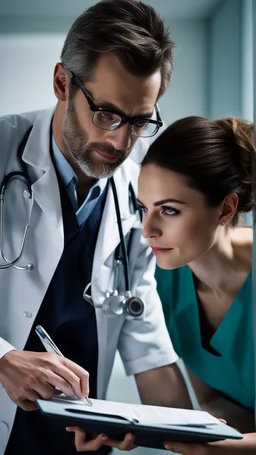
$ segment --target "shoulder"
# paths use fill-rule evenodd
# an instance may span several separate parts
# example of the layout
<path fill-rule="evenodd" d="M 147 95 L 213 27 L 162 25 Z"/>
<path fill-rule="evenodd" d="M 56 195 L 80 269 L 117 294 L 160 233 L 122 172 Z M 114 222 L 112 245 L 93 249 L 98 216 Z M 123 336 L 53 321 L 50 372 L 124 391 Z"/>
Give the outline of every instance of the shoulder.
<path fill-rule="evenodd" d="M 53 114 L 53 108 L 49 108 L 51 109 L 30 112 L 22 114 L 9 115 L 0 117 L 0 127 L 1 147 L 0 152 L 1 170 L 4 171 L 5 167 L 9 161 L 15 157 L 16 160 L 18 147 L 22 139 L 29 127 L 33 125 L 42 123 L 43 119 Z"/>
<path fill-rule="evenodd" d="M 15 143 L 15 140 L 19 142 L 21 138 L 28 128 L 36 122 L 40 117 L 44 111 L 34 111 L 28 113 L 9 115 L 0 117 L 0 134 L 2 139 L 4 139 L 4 145 L 6 144 L 11 145 Z"/>
<path fill-rule="evenodd" d="M 252 265 L 252 261 L 253 239 L 253 227 L 235 227 L 231 232 L 231 239 L 235 256 L 236 261 L 244 267 L 249 270 L 251 269 Z"/>
<path fill-rule="evenodd" d="M 10 116 L 0 117 L 0 126 L 1 148 L 0 154 L 1 166 L 2 170 L 12 155 L 17 153 L 18 146 L 22 138 L 27 130 L 31 124 L 28 119 L 24 118 L 20 115 L 8 115 Z"/>

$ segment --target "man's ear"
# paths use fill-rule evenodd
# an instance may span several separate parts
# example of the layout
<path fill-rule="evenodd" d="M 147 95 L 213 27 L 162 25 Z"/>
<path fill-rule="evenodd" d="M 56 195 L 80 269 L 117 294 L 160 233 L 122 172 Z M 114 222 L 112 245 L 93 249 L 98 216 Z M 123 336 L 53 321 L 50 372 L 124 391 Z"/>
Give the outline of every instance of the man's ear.
<path fill-rule="evenodd" d="M 55 95 L 60 102 L 64 102 L 68 100 L 69 88 L 69 84 L 70 78 L 68 73 L 65 69 L 62 63 L 60 63 L 60 62 L 56 64 L 54 71 L 53 86 Z"/>
<path fill-rule="evenodd" d="M 236 213 L 239 200 L 238 196 L 236 193 L 232 193 L 225 197 L 225 198 L 222 203 L 222 207 L 221 214 L 219 218 L 219 223 L 220 225 L 224 225 L 230 222 L 235 214 Z"/>

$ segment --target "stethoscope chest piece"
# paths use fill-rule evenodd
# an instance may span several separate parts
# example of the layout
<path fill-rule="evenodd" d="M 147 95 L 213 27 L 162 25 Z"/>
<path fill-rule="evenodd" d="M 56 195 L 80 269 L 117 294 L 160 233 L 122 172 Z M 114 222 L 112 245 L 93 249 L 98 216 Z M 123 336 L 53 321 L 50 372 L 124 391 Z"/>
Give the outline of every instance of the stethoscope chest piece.
<path fill-rule="evenodd" d="M 130 291 L 126 291 L 124 295 L 119 295 L 117 290 L 111 292 L 106 292 L 106 297 L 102 305 L 103 312 L 109 316 L 114 316 L 124 314 L 127 318 L 131 318 L 131 319 L 139 317 L 143 314 L 144 308 L 144 303 L 140 298 L 132 296 Z"/>
<path fill-rule="evenodd" d="M 144 303 L 140 298 L 132 295 L 130 289 L 130 282 L 129 269 L 128 254 L 122 228 L 122 224 L 118 200 L 117 193 L 113 177 L 111 177 L 110 180 L 112 186 L 119 233 L 120 239 L 120 243 L 117 247 L 114 254 L 113 273 L 113 283 L 109 291 L 106 291 L 103 303 L 94 303 L 91 295 L 87 293 L 91 283 L 88 284 L 85 289 L 83 295 L 84 299 L 96 308 L 102 308 L 103 312 L 108 316 L 111 317 L 123 315 L 128 319 L 135 319 L 141 317 L 144 311 Z M 124 289 L 119 294 L 118 289 L 120 286 L 120 268 L 124 274 Z M 132 232 L 131 230 L 130 236 L 127 243 L 130 244 Z M 135 194 L 132 198 L 136 200 Z"/>
<path fill-rule="evenodd" d="M 104 313 L 110 316 L 111 315 L 115 316 L 116 315 L 121 315 L 123 312 L 123 304 L 124 296 L 122 296 L 118 295 L 118 291 L 115 291 L 111 292 L 107 291 L 106 293 L 106 297 L 102 305 L 102 309 Z"/>

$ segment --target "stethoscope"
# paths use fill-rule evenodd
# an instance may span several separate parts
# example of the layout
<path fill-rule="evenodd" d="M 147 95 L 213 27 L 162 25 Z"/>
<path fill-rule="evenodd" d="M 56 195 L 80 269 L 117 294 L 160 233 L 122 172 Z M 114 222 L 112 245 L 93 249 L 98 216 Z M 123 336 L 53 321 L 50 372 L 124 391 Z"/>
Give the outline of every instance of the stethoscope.
<path fill-rule="evenodd" d="M 30 271 L 34 270 L 34 265 L 30 263 L 24 266 L 16 265 L 22 258 L 29 228 L 34 204 L 34 197 L 31 180 L 27 171 L 26 166 L 22 159 L 22 155 L 32 128 L 32 125 L 25 134 L 18 148 L 17 154 L 22 171 L 14 171 L 7 174 L 4 178 L 0 186 L 0 256 L 5 263 L 0 265 L 0 269 L 5 269 L 13 267 L 19 270 L 25 270 Z M 102 308 L 103 312 L 109 316 L 114 316 L 123 314 L 128 318 L 135 318 L 141 316 L 144 310 L 144 304 L 140 298 L 133 296 L 130 290 L 130 281 L 128 253 L 123 233 L 119 203 L 114 178 L 111 176 L 109 180 L 112 188 L 120 241 L 120 243 L 115 251 L 114 266 L 114 273 L 113 290 L 106 292 L 104 300 L 102 304 L 95 304 L 90 296 L 87 292 L 91 285 L 90 282 L 86 287 L 83 294 L 84 299 L 97 308 Z M 30 200 L 28 219 L 23 232 L 21 244 L 19 252 L 16 258 L 12 260 L 8 259 L 4 252 L 4 201 L 6 190 L 10 182 L 15 179 L 25 182 L 26 188 L 23 193 L 24 197 Z M 123 268 L 125 284 L 125 290 L 124 295 L 119 295 L 118 286 L 121 268 Z M 129 190 L 134 211 L 137 211 L 136 197 L 132 186 L 130 183 Z M 134 230 L 130 231 L 129 244 L 131 244 L 131 238 Z"/>
<path fill-rule="evenodd" d="M 112 188 L 117 219 L 120 242 L 115 251 L 114 260 L 114 274 L 113 287 L 111 291 L 107 291 L 103 303 L 99 304 L 94 303 L 91 296 L 87 292 L 91 285 L 91 283 L 88 284 L 85 289 L 83 295 L 85 299 L 96 308 L 101 308 L 106 315 L 111 316 L 115 316 L 124 314 L 124 316 L 130 319 L 136 318 L 142 316 L 144 309 L 144 303 L 140 298 L 133 296 L 130 290 L 130 285 L 129 262 L 128 257 L 129 245 L 131 245 L 133 231 L 132 229 L 129 235 L 129 244 L 127 249 L 123 233 L 120 210 L 119 206 L 117 193 L 115 183 L 112 176 L 109 180 Z M 120 275 L 120 270 L 123 268 L 125 283 L 125 291 L 122 296 L 118 291 L 118 286 Z M 130 182 L 129 187 L 129 191 L 131 198 L 131 204 L 135 212 L 137 209 L 136 197 L 132 186 Z"/>
<path fill-rule="evenodd" d="M 22 155 L 29 136 L 32 129 L 32 125 L 27 131 L 22 139 L 21 143 L 19 145 L 17 153 L 19 161 L 21 167 L 21 171 L 14 171 L 7 174 L 4 178 L 0 186 L 0 255 L 2 259 L 5 263 L 0 265 L 0 269 L 6 269 L 12 267 L 19 270 L 25 270 L 30 271 L 34 270 L 34 265 L 30 263 L 24 266 L 16 265 L 21 259 L 23 254 L 31 219 L 34 202 L 34 195 L 32 189 L 32 183 L 28 174 L 25 164 L 22 159 Z M 26 188 L 23 193 L 23 195 L 25 198 L 30 200 L 29 209 L 28 219 L 23 232 L 20 249 L 17 257 L 12 260 L 8 259 L 7 258 L 4 251 L 4 211 L 5 193 L 8 186 L 13 179 L 18 179 L 24 182 L 26 186 Z"/>

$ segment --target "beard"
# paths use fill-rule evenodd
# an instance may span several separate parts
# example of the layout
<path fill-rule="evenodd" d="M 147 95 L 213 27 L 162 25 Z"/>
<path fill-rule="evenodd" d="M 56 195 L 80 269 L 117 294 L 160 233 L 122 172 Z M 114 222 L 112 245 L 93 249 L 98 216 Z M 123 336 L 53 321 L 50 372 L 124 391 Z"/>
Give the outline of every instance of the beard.
<path fill-rule="evenodd" d="M 67 106 L 62 129 L 63 139 L 70 155 L 80 169 L 89 177 L 97 179 L 108 177 L 111 177 L 116 170 L 123 162 L 126 159 L 130 152 L 129 150 L 116 150 L 111 144 L 102 142 L 89 142 L 88 138 L 89 134 L 81 127 L 77 115 L 73 102 L 69 99 Z M 97 151 L 112 158 L 116 158 L 115 162 L 108 162 L 101 159 L 94 153 Z"/>

